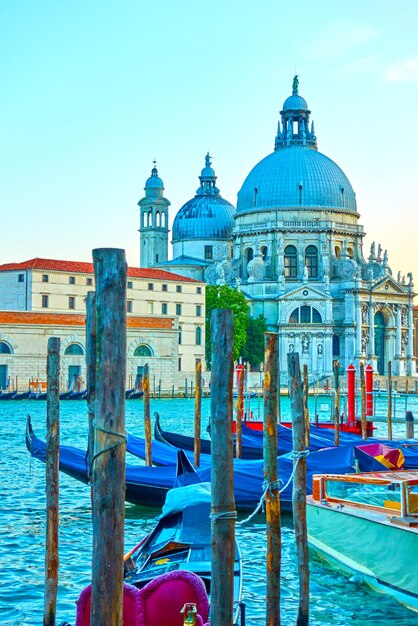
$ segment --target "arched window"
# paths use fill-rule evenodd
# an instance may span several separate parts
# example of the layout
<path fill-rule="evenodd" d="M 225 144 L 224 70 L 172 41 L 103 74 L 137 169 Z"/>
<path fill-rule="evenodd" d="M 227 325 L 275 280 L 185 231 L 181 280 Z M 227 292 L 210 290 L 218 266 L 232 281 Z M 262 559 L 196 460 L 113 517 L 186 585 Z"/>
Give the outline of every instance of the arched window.
<path fill-rule="evenodd" d="M 148 357 L 152 356 L 152 352 L 149 346 L 142 344 L 135 349 L 134 353 L 134 357 Z"/>
<path fill-rule="evenodd" d="M 309 306 L 305 305 L 295 309 L 291 314 L 289 318 L 289 323 L 314 324 L 322 324 L 322 318 L 320 314 L 316 308 Z"/>
<path fill-rule="evenodd" d="M 267 246 L 263 246 L 262 248 L 261 246 L 261 252 L 263 260 L 264 261 L 266 260 L 267 256 L 268 250 Z"/>
<path fill-rule="evenodd" d="M 161 223 L 160 222 L 160 212 L 157 211 L 156 216 L 156 226 L 159 227 L 160 227 Z"/>
<path fill-rule="evenodd" d="M 284 253 L 284 269 L 286 278 L 297 278 L 297 251 L 295 246 L 290 245 L 285 248 Z"/>
<path fill-rule="evenodd" d="M 149 211 L 148 214 L 148 225 L 149 227 L 152 226 L 152 211 Z"/>
<path fill-rule="evenodd" d="M 76 343 L 71 343 L 73 344 L 69 344 L 65 350 L 64 354 L 67 356 L 80 356 L 84 355 L 84 350 L 82 346 L 80 344 Z"/>
<path fill-rule="evenodd" d="M 12 354 L 12 350 L 9 344 L 3 341 L 0 341 L 0 354 Z"/>
<path fill-rule="evenodd" d="M 202 329 L 199 325 L 196 329 L 195 333 L 196 345 L 198 345 L 200 346 L 202 342 Z"/>
<path fill-rule="evenodd" d="M 165 212 L 161 212 L 161 227 L 166 227 L 166 214 Z"/>
<path fill-rule="evenodd" d="M 305 251 L 305 264 L 307 268 L 308 272 L 308 277 L 313 279 L 318 278 L 318 251 L 316 247 L 310 244 Z"/>
<path fill-rule="evenodd" d="M 341 257 L 341 250 L 339 246 L 335 246 L 334 251 L 335 253 L 335 257 L 336 255 L 337 259 L 340 259 Z"/>
<path fill-rule="evenodd" d="M 246 252 L 246 257 L 247 265 L 253 258 L 253 250 L 252 248 L 248 248 Z"/>
<path fill-rule="evenodd" d="M 178 343 L 180 346 L 182 343 L 182 328 L 183 327 L 179 326 Z"/>

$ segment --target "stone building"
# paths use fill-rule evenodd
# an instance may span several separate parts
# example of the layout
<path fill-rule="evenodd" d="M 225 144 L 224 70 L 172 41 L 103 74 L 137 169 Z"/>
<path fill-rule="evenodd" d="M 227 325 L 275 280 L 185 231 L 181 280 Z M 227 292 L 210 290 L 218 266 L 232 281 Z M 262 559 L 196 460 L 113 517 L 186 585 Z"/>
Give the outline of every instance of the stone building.
<path fill-rule="evenodd" d="M 236 210 L 228 203 L 228 221 L 218 207 L 212 205 L 211 218 L 196 209 L 201 206 L 197 197 L 189 213 L 182 207 L 175 218 L 173 228 L 174 265 L 177 272 L 190 275 L 191 257 L 194 261 L 193 272 L 199 269 L 208 284 L 229 284 L 243 291 L 248 301 L 253 316 L 264 315 L 271 330 L 278 331 L 281 369 L 286 371 L 286 354 L 292 350 L 300 352 L 302 364 L 306 363 L 313 378 L 331 376 L 334 358 L 344 369 L 351 363 L 370 362 L 380 374 L 386 374 L 388 361 L 392 361 L 392 372 L 396 375 L 414 375 L 416 371 L 413 347 L 413 281 L 411 273 L 406 278 L 391 271 L 387 250 L 373 243 L 368 254 L 363 249 L 364 230 L 361 224 L 353 187 L 341 168 L 318 150 L 316 133 L 307 102 L 299 93 L 299 82 L 294 77 L 292 93 L 283 103 L 274 143 L 274 151 L 257 164 L 247 176 L 239 192 Z M 215 185 L 214 172 L 208 159 L 201 178 L 203 185 Z M 210 259 L 206 254 L 206 247 L 209 243 L 216 251 Z M 210 224 L 209 235 L 205 225 Z"/>
<path fill-rule="evenodd" d="M 95 289 L 92 263 L 71 262 L 37 258 L 21 263 L 13 263 L 0 266 L 0 389 L 6 387 L 9 379 L 14 383 L 16 379 L 27 382 L 30 378 L 45 380 L 45 357 L 48 337 L 53 335 L 62 337 L 62 386 L 65 390 L 75 379 L 85 381 L 85 298 L 88 291 Z M 176 274 L 153 269 L 128 268 L 127 287 L 128 336 L 127 361 L 127 384 L 132 386 L 141 379 L 144 364 L 148 362 L 152 381 L 161 382 L 162 388 L 167 389 L 183 387 L 186 379 L 193 379 L 196 359 L 204 361 L 205 284 Z"/>

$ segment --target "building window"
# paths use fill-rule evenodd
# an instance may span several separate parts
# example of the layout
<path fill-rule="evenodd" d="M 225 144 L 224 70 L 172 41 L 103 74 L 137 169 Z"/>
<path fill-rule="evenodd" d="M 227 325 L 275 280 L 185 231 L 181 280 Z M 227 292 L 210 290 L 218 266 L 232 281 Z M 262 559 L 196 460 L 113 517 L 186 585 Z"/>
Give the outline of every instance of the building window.
<path fill-rule="evenodd" d="M 75 276 L 70 276 L 69 279 L 69 284 L 74 285 L 75 285 L 76 281 Z"/>
<path fill-rule="evenodd" d="M 49 296 L 47 295 L 42 295 L 42 308 L 48 308 L 49 304 Z"/>
<path fill-rule="evenodd" d="M 202 293 L 202 289 L 201 287 L 197 287 L 196 290 L 197 294 L 201 294 Z"/>
<path fill-rule="evenodd" d="M 154 303 L 152 302 L 147 302 L 147 310 L 148 314 L 152 315 L 154 312 Z"/>
<path fill-rule="evenodd" d="M 316 247 L 311 245 L 306 248 L 305 253 L 305 264 L 307 268 L 308 272 L 308 277 L 314 279 L 318 278 L 318 251 Z"/>
<path fill-rule="evenodd" d="M 24 282 L 24 274 L 18 274 L 18 282 Z"/>
<path fill-rule="evenodd" d="M 45 283 L 49 282 L 49 276 L 47 274 L 43 274 L 42 277 L 42 282 Z"/>
<path fill-rule="evenodd" d="M 332 344 L 332 348 L 333 356 L 340 356 L 340 337 L 337 335 L 333 335 Z"/>
<path fill-rule="evenodd" d="M 153 355 L 150 347 L 144 344 L 142 344 L 137 347 L 134 352 L 134 357 L 148 357 Z"/>
<path fill-rule="evenodd" d="M 262 248 L 261 246 L 261 252 L 263 260 L 264 261 L 266 261 L 268 250 L 267 246 L 263 246 Z"/>
<path fill-rule="evenodd" d="M 70 356 L 80 356 L 84 355 L 84 350 L 82 346 L 80 344 L 76 343 L 71 343 L 73 344 L 69 344 L 65 350 L 64 354 Z"/>
<path fill-rule="evenodd" d="M 322 324 L 322 318 L 318 310 L 313 307 L 305 305 L 294 310 L 291 314 L 289 318 L 289 323 L 303 323 L 308 324 L 312 323 L 317 324 Z"/>
<path fill-rule="evenodd" d="M 196 345 L 200 346 L 202 342 L 202 330 L 200 326 L 196 327 L 195 335 Z"/>
<path fill-rule="evenodd" d="M 166 315 L 168 311 L 168 307 L 167 303 L 162 303 L 162 314 L 165 315 Z"/>
<path fill-rule="evenodd" d="M 286 278 L 297 278 L 297 251 L 295 246 L 291 245 L 285 248 L 284 253 L 284 269 Z"/>
<path fill-rule="evenodd" d="M 159 260 L 159 256 L 157 253 L 155 256 L 155 261 L 157 264 Z"/>
<path fill-rule="evenodd" d="M 181 293 L 182 291 L 182 287 L 181 285 L 177 285 L 176 287 L 176 291 L 177 293 Z"/>
<path fill-rule="evenodd" d="M 182 311 L 182 305 L 180 304 L 176 304 L 176 315 L 181 315 Z"/>
<path fill-rule="evenodd" d="M 213 258 L 213 246 L 211 245 L 205 245 L 204 248 L 204 258 L 207 260 L 212 260 Z"/>
<path fill-rule="evenodd" d="M 128 313 L 132 313 L 133 309 L 133 301 L 131 300 L 127 300 L 127 304 L 126 302 L 127 307 L 127 311 Z"/>
<path fill-rule="evenodd" d="M 11 348 L 6 342 L 2 341 L 0 341 L 0 354 L 12 354 L 12 352 Z"/>
<path fill-rule="evenodd" d="M 179 327 L 178 344 L 181 345 L 182 343 L 182 328 L 180 325 Z"/>
<path fill-rule="evenodd" d="M 93 279 L 88 277 L 87 279 L 86 277 L 86 285 L 88 286 L 92 286 L 93 282 Z"/>
<path fill-rule="evenodd" d="M 178 360 L 178 371 L 181 371 L 181 365 L 182 367 L 181 359 L 180 357 Z"/>
<path fill-rule="evenodd" d="M 154 290 L 154 284 L 152 283 L 148 283 L 148 290 L 152 290 L 150 291 Z"/>
<path fill-rule="evenodd" d="M 166 284 L 162 284 L 162 291 L 163 291 L 167 292 L 168 290 L 168 285 Z"/>
<path fill-rule="evenodd" d="M 132 289 L 133 287 L 133 282 L 131 281 L 127 281 L 127 287 L 128 289 Z"/>
<path fill-rule="evenodd" d="M 196 305 L 196 316 L 200 317 L 202 314 L 202 306 L 200 305 Z"/>
<path fill-rule="evenodd" d="M 69 299 L 69 309 L 75 309 L 76 300 L 74 296 L 70 296 Z"/>

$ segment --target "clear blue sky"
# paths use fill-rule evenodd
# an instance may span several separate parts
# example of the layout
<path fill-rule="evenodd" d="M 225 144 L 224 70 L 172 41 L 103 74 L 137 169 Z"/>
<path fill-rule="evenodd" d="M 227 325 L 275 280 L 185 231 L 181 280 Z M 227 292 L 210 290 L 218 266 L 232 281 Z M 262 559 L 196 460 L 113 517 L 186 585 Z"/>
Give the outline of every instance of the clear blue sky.
<path fill-rule="evenodd" d="M 213 0 L 207 3 L 194 0 L 99 0 L 2 0 L 0 7 L 1 118 L 0 177 L 1 234 L 0 263 L 23 260 L 36 256 L 89 261 L 94 246 L 125 247 L 130 264 L 138 264 L 138 202 L 155 157 L 171 203 L 171 217 L 195 192 L 206 152 L 210 150 L 222 195 L 234 204 L 244 178 L 258 161 L 272 151 L 281 104 L 290 93 L 293 73 L 300 75 L 300 91 L 311 108 L 320 150 L 337 162 L 349 178 L 357 194 L 359 213 L 368 235 L 366 254 L 373 239 L 388 250 L 392 271 L 413 271 L 418 286 L 417 232 L 418 172 L 416 153 L 418 144 L 418 1 L 364 0 L 285 3 L 274 0 Z"/>

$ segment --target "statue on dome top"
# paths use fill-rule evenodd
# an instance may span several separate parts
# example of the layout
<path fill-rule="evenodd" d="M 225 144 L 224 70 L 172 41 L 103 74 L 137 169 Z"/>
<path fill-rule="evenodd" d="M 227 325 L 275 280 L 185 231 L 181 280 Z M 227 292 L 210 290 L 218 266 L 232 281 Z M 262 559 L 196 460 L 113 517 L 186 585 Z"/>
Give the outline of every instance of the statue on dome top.
<path fill-rule="evenodd" d="M 293 83 L 292 87 L 293 95 L 297 95 L 298 93 L 298 88 L 299 84 L 298 75 L 295 75 L 293 79 Z"/>

